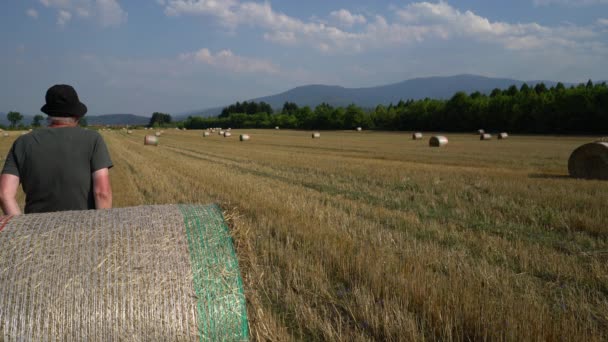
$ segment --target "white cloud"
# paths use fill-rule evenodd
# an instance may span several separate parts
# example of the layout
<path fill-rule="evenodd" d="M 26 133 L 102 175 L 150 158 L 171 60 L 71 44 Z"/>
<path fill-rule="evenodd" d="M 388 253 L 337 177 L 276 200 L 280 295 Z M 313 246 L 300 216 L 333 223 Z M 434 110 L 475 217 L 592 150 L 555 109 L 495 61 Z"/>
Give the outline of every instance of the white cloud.
<path fill-rule="evenodd" d="M 64 10 L 60 10 L 58 11 L 57 20 L 57 24 L 60 26 L 64 26 L 71 20 L 72 16 L 73 15 L 69 12 Z"/>
<path fill-rule="evenodd" d="M 32 17 L 30 18 L 37 19 L 39 16 L 39 12 L 34 9 L 28 9 L 26 12 L 27 16 Z"/>
<path fill-rule="evenodd" d="M 602 26 L 608 26 L 608 19 L 606 18 L 601 18 L 596 21 L 597 25 Z"/>
<path fill-rule="evenodd" d="M 249 1 L 228 0 L 224 1 L 212 0 L 165 0 L 165 13 L 170 16 L 197 15 L 215 18 L 219 24 L 232 30 L 245 26 L 261 29 L 265 31 L 262 35 L 265 40 L 284 45 L 302 45 L 309 46 L 325 53 L 350 52 L 357 52 L 379 47 L 417 44 L 430 40 L 444 40 L 457 39 L 481 42 L 512 50 L 528 50 L 585 47 L 600 34 L 597 28 L 571 25 L 549 27 L 534 23 L 513 23 L 490 20 L 471 11 L 461 11 L 444 1 L 434 2 L 417 2 L 393 9 L 397 17 L 391 22 L 379 15 L 365 17 L 353 14 L 345 9 L 331 12 L 329 16 L 339 22 L 342 28 L 311 20 L 305 21 L 274 10 L 268 2 L 261 3 Z"/>
<path fill-rule="evenodd" d="M 65 13 L 69 13 L 69 17 L 66 21 L 67 16 L 64 16 L 62 21 L 57 20 L 60 25 L 65 25 L 71 18 L 74 13 L 81 18 L 95 18 L 102 27 L 117 27 L 126 22 L 128 15 L 122 8 L 117 0 L 39 0 L 46 7 L 56 9 Z"/>
<path fill-rule="evenodd" d="M 101 25 L 104 27 L 116 27 L 127 21 L 127 14 L 121 7 L 116 0 L 96 0 L 97 11 Z"/>
<path fill-rule="evenodd" d="M 368 21 L 366 19 L 363 15 L 357 14 L 353 14 L 349 11 L 345 9 L 341 9 L 338 11 L 334 11 L 330 12 L 330 17 L 341 25 L 348 27 L 352 27 L 353 25 L 360 24 L 364 24 Z"/>
<path fill-rule="evenodd" d="M 562 5 L 575 7 L 595 5 L 608 4 L 608 0 L 533 0 L 534 5 L 537 6 Z"/>
<path fill-rule="evenodd" d="M 221 50 L 214 55 L 209 49 L 204 48 L 194 52 L 181 54 L 178 58 L 180 62 L 188 63 L 189 62 L 201 63 L 215 67 L 239 73 L 245 72 L 248 73 L 279 73 L 279 68 L 269 61 L 245 57 L 235 55 L 231 50 Z"/>

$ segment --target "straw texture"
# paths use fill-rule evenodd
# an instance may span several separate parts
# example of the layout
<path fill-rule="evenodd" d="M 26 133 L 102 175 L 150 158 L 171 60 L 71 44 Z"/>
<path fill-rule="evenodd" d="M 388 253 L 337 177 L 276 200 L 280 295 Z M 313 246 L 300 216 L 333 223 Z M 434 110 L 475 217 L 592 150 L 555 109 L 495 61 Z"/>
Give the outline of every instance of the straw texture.
<path fill-rule="evenodd" d="M 217 206 L 189 206 L 164 205 L 104 210 L 77 211 L 26 215 L 0 219 L 0 247 L 0 341 L 88 340 L 93 341 L 162 341 L 247 340 L 247 321 L 240 275 L 233 248 L 221 212 Z"/>
<path fill-rule="evenodd" d="M 583 145 L 574 150 L 568 161 L 568 169 L 571 176 L 576 178 L 597 179 L 608 180 L 608 142 L 595 142 Z"/>

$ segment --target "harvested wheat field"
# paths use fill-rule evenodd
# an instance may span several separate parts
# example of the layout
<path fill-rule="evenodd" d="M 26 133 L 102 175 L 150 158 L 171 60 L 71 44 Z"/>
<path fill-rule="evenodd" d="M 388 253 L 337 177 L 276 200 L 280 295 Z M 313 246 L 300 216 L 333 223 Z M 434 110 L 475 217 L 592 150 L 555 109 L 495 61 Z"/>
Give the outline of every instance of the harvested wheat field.
<path fill-rule="evenodd" d="M 323 139 L 311 139 L 311 132 L 283 130 L 232 130 L 236 136 L 245 133 L 256 137 L 246 144 L 214 134 L 203 139 L 201 131 L 166 131 L 158 147 L 143 146 L 144 130 L 103 132 L 115 165 L 111 172 L 115 207 L 156 204 L 220 202 L 231 228 L 243 278 L 252 340 L 330 340 L 334 341 L 399 340 L 542 340 L 599 341 L 608 339 L 608 182 L 569 178 L 567 160 L 574 149 L 595 137 L 539 137 L 510 135 L 509 140 L 480 142 L 474 134 L 445 134 L 451 143 L 440 149 L 429 147 L 426 140 L 412 140 L 410 132 L 395 133 L 343 131 L 323 133 Z M 0 140 L 0 151 L 5 155 L 15 137 Z"/>

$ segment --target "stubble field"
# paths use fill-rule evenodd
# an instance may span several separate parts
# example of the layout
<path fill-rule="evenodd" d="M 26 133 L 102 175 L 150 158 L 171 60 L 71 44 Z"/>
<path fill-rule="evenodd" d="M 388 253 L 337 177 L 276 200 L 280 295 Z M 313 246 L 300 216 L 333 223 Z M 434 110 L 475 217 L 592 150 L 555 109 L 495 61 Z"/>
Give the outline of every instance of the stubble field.
<path fill-rule="evenodd" d="M 573 149 L 594 139 L 589 137 L 512 136 L 507 140 L 480 141 L 477 135 L 449 134 L 450 144 L 443 148 L 428 148 L 428 133 L 422 141 L 412 141 L 409 134 L 378 132 L 321 132 L 321 139 L 311 139 L 310 131 L 232 130 L 233 136 L 226 139 L 215 134 L 203 139 L 202 132 L 166 130 L 158 147 L 143 146 L 144 130 L 102 132 L 115 165 L 111 172 L 115 208 L 148 204 L 220 202 L 231 225 L 245 285 L 252 340 L 337 340 L 348 341 L 381 340 L 547 340 L 596 341 L 608 339 L 608 182 L 578 180 L 567 178 L 567 160 Z M 1 139 L 0 152 L 6 153 L 15 137 Z M 252 141 L 238 142 L 239 133 L 250 133 Z"/>

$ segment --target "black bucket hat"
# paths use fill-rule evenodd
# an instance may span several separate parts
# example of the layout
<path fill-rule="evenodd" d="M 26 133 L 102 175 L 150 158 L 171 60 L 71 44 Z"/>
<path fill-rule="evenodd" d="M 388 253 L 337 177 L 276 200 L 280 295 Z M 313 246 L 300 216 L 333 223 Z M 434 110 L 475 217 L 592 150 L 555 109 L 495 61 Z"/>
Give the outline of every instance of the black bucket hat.
<path fill-rule="evenodd" d="M 85 104 L 81 103 L 75 90 L 72 86 L 63 84 L 57 84 L 48 89 L 45 97 L 46 103 L 40 110 L 50 116 L 63 117 L 81 117 L 85 115 L 87 111 L 87 108 Z"/>

